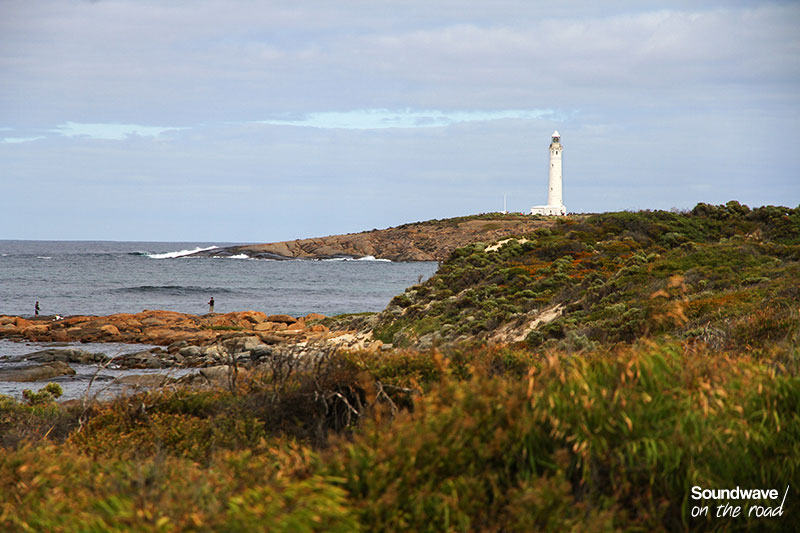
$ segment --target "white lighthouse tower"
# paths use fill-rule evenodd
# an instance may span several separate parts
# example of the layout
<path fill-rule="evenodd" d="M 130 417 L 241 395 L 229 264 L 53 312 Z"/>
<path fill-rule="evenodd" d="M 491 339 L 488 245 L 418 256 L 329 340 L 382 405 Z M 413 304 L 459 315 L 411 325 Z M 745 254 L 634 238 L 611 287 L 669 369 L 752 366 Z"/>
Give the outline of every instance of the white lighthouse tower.
<path fill-rule="evenodd" d="M 566 209 L 563 204 L 562 191 L 562 160 L 563 148 L 560 142 L 560 135 L 556 130 L 552 135 L 552 140 L 549 147 L 550 155 L 548 201 L 546 206 L 534 206 L 531 210 L 531 214 L 551 216 L 562 216 L 566 215 Z"/>

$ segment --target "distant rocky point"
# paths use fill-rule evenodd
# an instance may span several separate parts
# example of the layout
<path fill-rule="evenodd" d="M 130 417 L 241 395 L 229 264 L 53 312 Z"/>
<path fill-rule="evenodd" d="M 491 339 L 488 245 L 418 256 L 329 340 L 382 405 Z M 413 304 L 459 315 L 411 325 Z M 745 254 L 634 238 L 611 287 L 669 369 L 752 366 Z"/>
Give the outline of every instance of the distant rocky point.
<path fill-rule="evenodd" d="M 493 242 L 508 236 L 525 234 L 542 227 L 552 225 L 554 221 L 528 215 L 495 213 L 489 214 L 412 223 L 381 230 L 374 230 L 358 233 L 262 244 L 243 245 L 200 251 L 190 255 L 201 257 L 225 257 L 246 255 L 251 258 L 277 260 L 302 259 L 356 259 L 371 258 L 395 261 L 440 261 L 445 259 L 456 249 L 474 242 Z"/>

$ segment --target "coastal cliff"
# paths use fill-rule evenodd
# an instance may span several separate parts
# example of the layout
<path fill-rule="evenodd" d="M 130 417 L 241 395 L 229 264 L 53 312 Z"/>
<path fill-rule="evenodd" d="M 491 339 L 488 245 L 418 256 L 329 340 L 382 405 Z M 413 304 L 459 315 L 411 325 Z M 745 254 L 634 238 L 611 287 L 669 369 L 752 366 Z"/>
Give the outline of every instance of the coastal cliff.
<path fill-rule="evenodd" d="M 191 255 L 201 257 L 246 255 L 251 258 L 281 260 L 292 259 L 323 259 L 372 257 L 394 261 L 440 261 L 445 259 L 456 249 L 475 242 L 493 242 L 512 235 L 521 235 L 554 224 L 551 220 L 526 215 L 493 213 L 489 214 L 412 223 L 381 230 L 374 230 L 358 233 L 262 244 L 244 245 L 201 251 Z"/>

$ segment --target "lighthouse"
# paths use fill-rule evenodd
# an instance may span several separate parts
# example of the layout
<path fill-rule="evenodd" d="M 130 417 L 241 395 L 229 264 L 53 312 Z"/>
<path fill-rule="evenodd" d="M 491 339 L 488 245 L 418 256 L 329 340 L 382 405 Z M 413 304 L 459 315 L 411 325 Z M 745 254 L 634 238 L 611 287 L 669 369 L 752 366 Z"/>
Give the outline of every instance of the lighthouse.
<path fill-rule="evenodd" d="M 566 215 L 566 209 L 563 204 L 562 191 L 562 167 L 563 147 L 560 141 L 560 134 L 556 130 L 551 137 L 551 142 L 549 148 L 549 179 L 548 198 L 547 205 L 543 206 L 534 206 L 531 210 L 531 214 L 551 216 L 562 216 Z"/>

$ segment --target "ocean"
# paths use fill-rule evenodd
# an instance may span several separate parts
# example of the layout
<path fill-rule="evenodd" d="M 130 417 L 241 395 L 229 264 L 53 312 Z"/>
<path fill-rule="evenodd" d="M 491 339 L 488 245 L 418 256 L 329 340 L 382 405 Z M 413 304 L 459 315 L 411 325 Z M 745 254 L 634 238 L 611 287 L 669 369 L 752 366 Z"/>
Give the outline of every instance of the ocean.
<path fill-rule="evenodd" d="M 392 262 L 380 260 L 303 260 L 281 261 L 259 260 L 236 257 L 220 258 L 185 257 L 191 252 L 232 243 L 178 243 L 51 241 L 0 241 L 0 315 L 31 315 L 38 300 L 43 315 L 103 315 L 117 313 L 132 313 L 155 309 L 201 314 L 208 312 L 207 302 L 213 296 L 215 300 L 215 313 L 252 310 L 273 314 L 283 313 L 298 316 L 314 312 L 327 315 L 382 310 L 393 296 L 402 292 L 407 287 L 431 276 L 438 266 L 435 262 Z"/>
<path fill-rule="evenodd" d="M 42 315 L 102 315 L 160 309 L 195 314 L 208 313 L 208 299 L 214 296 L 216 313 L 249 310 L 301 316 L 314 312 L 329 315 L 381 310 L 407 287 L 431 276 L 438 266 L 435 262 L 392 262 L 380 260 L 305 260 L 275 261 L 240 258 L 186 257 L 193 251 L 228 246 L 234 243 L 192 243 L 80 241 L 0 241 L 0 315 L 31 316 L 38 300 Z M 53 379 L 64 387 L 64 399 L 81 397 L 92 382 L 93 390 L 115 395 L 121 388 L 112 385 L 112 379 L 127 372 L 90 365 L 72 365 L 78 376 Z M 13 364 L 9 359 L 51 347 L 45 343 L 17 343 L 0 339 L 0 369 Z M 102 351 L 109 355 L 139 351 L 148 347 L 132 345 L 82 344 L 75 347 L 91 351 Z M 0 383 L 0 393 L 20 398 L 24 388 L 37 390 L 47 383 Z M 135 370 L 126 373 L 162 372 Z"/>

